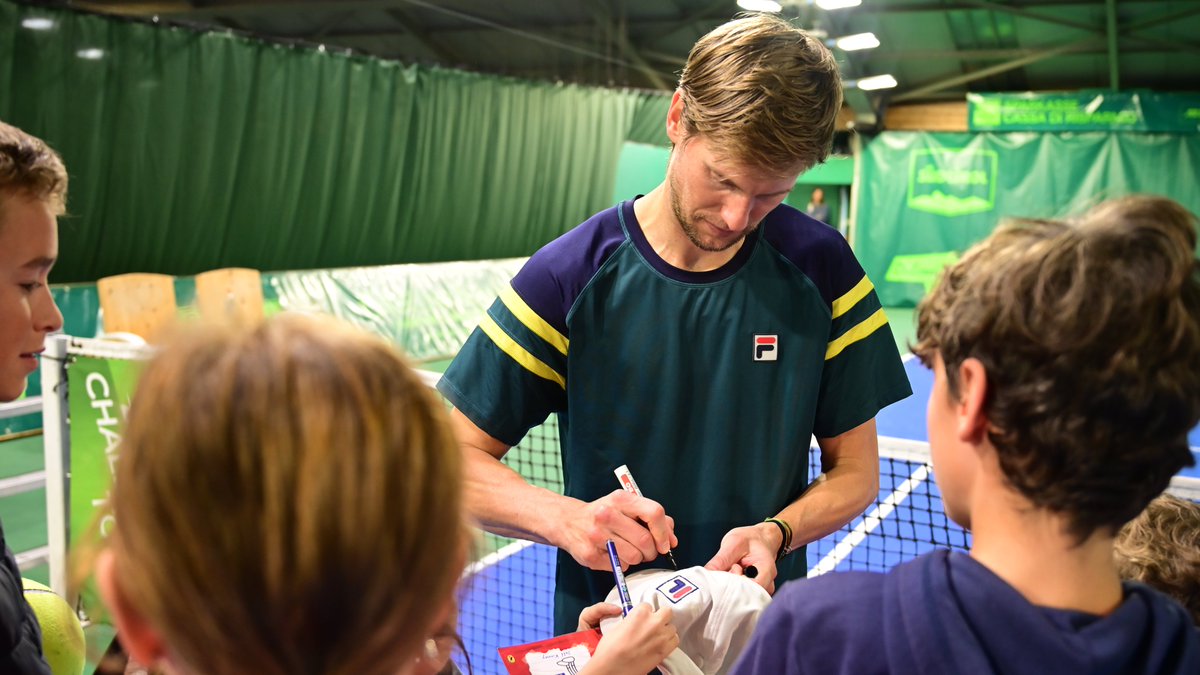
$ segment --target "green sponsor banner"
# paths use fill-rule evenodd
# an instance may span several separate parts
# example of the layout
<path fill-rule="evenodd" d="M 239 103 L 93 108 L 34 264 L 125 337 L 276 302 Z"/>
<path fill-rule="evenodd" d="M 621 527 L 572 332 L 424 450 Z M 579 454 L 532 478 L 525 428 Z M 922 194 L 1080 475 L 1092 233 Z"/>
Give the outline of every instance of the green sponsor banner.
<path fill-rule="evenodd" d="M 108 513 L 97 522 L 97 515 L 107 508 L 110 488 L 118 456 L 118 447 L 128 406 L 141 365 L 138 361 L 103 359 L 78 356 L 68 370 L 70 421 L 69 548 L 75 548 L 82 537 L 90 536 L 93 527 L 98 527 L 101 536 L 107 536 L 114 523 L 112 515 Z M 93 617 L 100 604 L 94 589 L 89 584 L 80 595 L 84 610 Z"/>
<path fill-rule="evenodd" d="M 1084 211 L 1106 198 L 1138 193 L 1158 194 L 1175 199 L 1194 212 L 1200 211 L 1200 134 L 1128 134 L 1119 132 L 971 134 L 884 132 L 865 146 L 862 158 L 855 250 L 885 307 L 912 306 L 924 296 L 944 266 L 990 233 L 1004 217 L 1055 218 Z"/>
<path fill-rule="evenodd" d="M 918 283 L 922 285 L 926 293 L 930 291 L 944 268 L 954 263 L 960 258 L 956 252 L 950 252 L 910 255 L 898 255 L 892 259 L 885 276 L 885 281 L 899 283 Z"/>
<path fill-rule="evenodd" d="M 1187 133 L 1200 133 L 1200 94 L 1178 94 L 1143 91 L 1083 91 L 1068 93 L 1048 94 L 1034 93 L 968 94 L 968 128 L 973 131 L 1108 131 Z"/>
<path fill-rule="evenodd" d="M 938 148 L 915 150 L 910 156 L 907 204 L 910 209 L 948 216 L 953 216 L 990 211 L 994 208 L 998 158 L 995 150 L 966 148 L 960 149 Z"/>

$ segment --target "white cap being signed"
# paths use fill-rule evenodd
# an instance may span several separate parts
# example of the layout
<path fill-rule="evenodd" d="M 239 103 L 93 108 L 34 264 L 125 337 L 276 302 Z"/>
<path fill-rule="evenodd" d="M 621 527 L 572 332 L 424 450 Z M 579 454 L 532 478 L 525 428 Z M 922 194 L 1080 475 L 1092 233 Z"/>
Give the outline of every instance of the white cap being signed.
<path fill-rule="evenodd" d="M 633 604 L 646 603 L 657 609 L 664 606 L 672 608 L 672 622 L 680 636 L 680 645 L 659 668 L 665 675 L 722 675 L 729 671 L 748 642 L 760 615 L 772 599 L 764 589 L 746 577 L 723 571 L 710 570 L 697 566 L 678 571 L 670 570 L 643 570 L 627 577 L 627 584 Z M 615 587 L 605 601 L 620 605 Z M 601 627 L 611 624 L 607 620 Z"/>

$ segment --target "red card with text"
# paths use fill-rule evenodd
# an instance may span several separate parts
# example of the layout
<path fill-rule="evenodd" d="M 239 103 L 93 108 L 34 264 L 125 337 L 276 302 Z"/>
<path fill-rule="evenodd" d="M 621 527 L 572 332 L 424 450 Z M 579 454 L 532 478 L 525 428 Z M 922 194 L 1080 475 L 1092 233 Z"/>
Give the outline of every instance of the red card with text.
<path fill-rule="evenodd" d="M 589 661 L 601 638 L 600 629 L 592 629 L 563 635 L 528 644 L 502 648 L 498 650 L 509 675 L 576 675 L 583 666 Z"/>

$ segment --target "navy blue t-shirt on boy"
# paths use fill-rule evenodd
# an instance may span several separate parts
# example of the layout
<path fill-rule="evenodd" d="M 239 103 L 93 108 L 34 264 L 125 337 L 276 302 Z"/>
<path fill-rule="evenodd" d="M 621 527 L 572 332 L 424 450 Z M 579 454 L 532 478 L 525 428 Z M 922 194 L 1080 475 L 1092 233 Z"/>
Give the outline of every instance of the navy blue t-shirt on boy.
<path fill-rule="evenodd" d="M 775 675 L 779 674 L 864 675 L 919 673 L 926 675 L 1023 675 L 1041 673 L 1060 675 L 1112 675 L 1125 674 L 1194 675 L 1200 672 L 1200 636 L 1185 609 L 1157 591 L 1136 582 L 1124 582 L 1124 601 L 1111 615 L 1103 616 L 1033 605 L 995 574 L 966 554 L 935 550 L 884 574 L 861 572 L 835 573 L 791 584 L 780 591 L 759 622 L 754 636 L 731 675 Z"/>

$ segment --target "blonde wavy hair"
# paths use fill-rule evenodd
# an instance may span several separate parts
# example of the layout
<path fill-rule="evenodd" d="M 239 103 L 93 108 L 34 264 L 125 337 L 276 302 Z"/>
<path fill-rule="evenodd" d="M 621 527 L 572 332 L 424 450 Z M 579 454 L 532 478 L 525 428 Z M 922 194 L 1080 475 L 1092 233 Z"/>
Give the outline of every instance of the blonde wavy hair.
<path fill-rule="evenodd" d="M 1116 538 L 1114 553 L 1118 571 L 1122 578 L 1142 582 L 1157 589 L 1179 601 L 1189 612 L 1195 625 L 1200 626 L 1200 504 L 1165 494 L 1152 501 L 1142 513 L 1123 527 Z"/>
<path fill-rule="evenodd" d="M 801 173 L 824 161 L 829 155 L 837 116 L 843 100 L 839 68 L 830 51 L 817 39 L 780 18 L 764 14 L 753 14 L 726 23 L 702 37 L 693 47 L 681 75 L 678 87 L 683 104 L 682 121 L 686 135 L 702 135 L 717 154 L 785 176 Z"/>
<path fill-rule="evenodd" d="M 128 415 L 112 497 L 116 526 L 107 541 L 122 601 L 139 614 L 169 648 L 172 669 L 209 675 L 252 673 L 267 675 L 366 675 L 404 672 L 419 658 L 453 592 L 465 554 L 460 457 L 442 403 L 387 342 L 331 320 L 283 314 L 252 329 L 210 327 L 194 331 L 165 348 L 143 372 Z"/>

